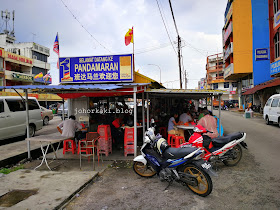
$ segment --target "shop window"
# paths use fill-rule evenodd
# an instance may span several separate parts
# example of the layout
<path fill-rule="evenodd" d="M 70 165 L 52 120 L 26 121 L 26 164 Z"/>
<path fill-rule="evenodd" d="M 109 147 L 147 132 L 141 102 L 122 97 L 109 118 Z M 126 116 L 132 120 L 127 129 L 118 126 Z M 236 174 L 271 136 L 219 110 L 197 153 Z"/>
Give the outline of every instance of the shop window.
<path fill-rule="evenodd" d="M 237 82 L 232 82 L 232 87 L 237 87 Z"/>
<path fill-rule="evenodd" d="M 213 88 L 214 90 L 218 89 L 218 83 L 213 83 Z"/>
<path fill-rule="evenodd" d="M 3 100 L 0 100 L 0 113 L 3 113 L 4 111 L 4 104 Z"/>
<path fill-rule="evenodd" d="M 280 53 L 279 46 L 280 48 L 279 43 L 279 32 L 277 32 L 274 37 L 274 41 L 275 55 L 275 59 L 279 57 Z"/>
<path fill-rule="evenodd" d="M 229 82 L 225 82 L 224 84 L 224 88 L 229 88 Z"/>
<path fill-rule="evenodd" d="M 278 4 L 278 0 L 273 0 L 273 6 L 274 14 L 276 14 L 277 13 L 279 9 Z"/>

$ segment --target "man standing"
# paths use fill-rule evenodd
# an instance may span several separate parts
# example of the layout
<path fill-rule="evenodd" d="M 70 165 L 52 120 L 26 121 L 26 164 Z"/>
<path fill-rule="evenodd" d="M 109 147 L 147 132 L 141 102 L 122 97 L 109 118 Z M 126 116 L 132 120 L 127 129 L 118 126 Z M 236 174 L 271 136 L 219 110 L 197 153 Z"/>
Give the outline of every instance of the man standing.
<path fill-rule="evenodd" d="M 82 125 L 81 125 L 76 121 L 76 117 L 73 115 L 71 115 L 68 119 L 60 123 L 57 127 L 58 131 L 65 137 L 69 137 L 69 139 L 73 139 L 74 140 L 76 129 L 80 130 L 82 129 Z M 63 127 L 63 130 L 60 129 Z"/>

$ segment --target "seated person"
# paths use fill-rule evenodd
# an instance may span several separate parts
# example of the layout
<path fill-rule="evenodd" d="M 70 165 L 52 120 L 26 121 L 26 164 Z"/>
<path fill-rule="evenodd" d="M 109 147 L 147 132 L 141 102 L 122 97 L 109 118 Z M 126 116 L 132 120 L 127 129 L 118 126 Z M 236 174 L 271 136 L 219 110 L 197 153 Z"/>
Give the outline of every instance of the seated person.
<path fill-rule="evenodd" d="M 219 133 L 218 135 L 217 126 L 217 121 L 215 117 L 211 116 L 208 110 L 204 110 L 203 113 L 204 113 L 204 117 L 203 117 L 199 120 L 197 124 L 202 126 L 209 131 L 213 132 L 211 133 L 209 132 L 204 134 L 204 135 L 208 135 L 210 138 L 214 138 L 218 137 Z"/>
<path fill-rule="evenodd" d="M 185 124 L 187 122 L 192 122 L 193 120 L 193 119 L 190 114 L 190 111 L 188 110 L 186 110 L 186 112 L 180 115 L 179 119 L 179 123 L 181 124 Z"/>
<path fill-rule="evenodd" d="M 178 113 L 176 112 L 174 112 L 173 116 L 169 119 L 168 126 L 168 134 L 174 134 L 182 136 L 184 136 L 184 131 L 181 129 L 176 130 L 174 126 L 178 125 L 178 124 L 175 119 L 178 118 Z"/>

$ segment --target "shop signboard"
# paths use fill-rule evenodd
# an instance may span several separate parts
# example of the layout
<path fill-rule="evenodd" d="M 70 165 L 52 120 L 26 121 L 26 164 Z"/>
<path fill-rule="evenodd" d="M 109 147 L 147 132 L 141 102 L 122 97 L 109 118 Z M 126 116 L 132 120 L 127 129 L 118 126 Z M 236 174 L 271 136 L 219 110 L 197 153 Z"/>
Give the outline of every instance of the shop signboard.
<path fill-rule="evenodd" d="M 278 10 L 274 15 L 274 29 L 275 31 L 278 27 L 279 29 L 280 23 L 280 10 Z"/>
<path fill-rule="evenodd" d="M 224 43 L 225 44 L 228 38 L 232 32 L 232 22 L 230 22 L 226 30 L 223 35 L 223 39 Z"/>
<path fill-rule="evenodd" d="M 30 75 L 25 74 L 13 73 L 12 72 L 12 76 L 13 80 L 25 81 L 29 82 L 33 82 L 34 77 Z"/>
<path fill-rule="evenodd" d="M 269 55 L 268 51 L 269 52 L 267 48 L 259 48 L 261 49 L 256 49 L 255 54 L 255 59 L 256 61 L 267 60 L 269 59 Z"/>
<path fill-rule="evenodd" d="M 229 76 L 234 73 L 233 67 L 233 63 L 232 63 L 227 67 L 225 68 L 224 73 L 224 79 L 225 79 Z"/>
<path fill-rule="evenodd" d="M 228 21 L 229 21 L 232 14 L 233 8 L 232 3 L 225 17 L 225 25 L 227 25 Z"/>
<path fill-rule="evenodd" d="M 8 61 L 19 64 L 29 66 L 33 66 L 33 59 L 29 58 L 23 56 L 8 52 L 5 52 L 5 60 Z"/>
<path fill-rule="evenodd" d="M 272 75 L 280 73 L 280 61 L 277 61 L 270 64 L 270 75 Z"/>
<path fill-rule="evenodd" d="M 60 79 L 60 83 L 97 83 L 120 82 L 133 82 L 133 65 L 132 54 L 127 54 L 125 55 L 118 55 L 100 56 L 78 57 L 67 57 L 59 58 Z"/>

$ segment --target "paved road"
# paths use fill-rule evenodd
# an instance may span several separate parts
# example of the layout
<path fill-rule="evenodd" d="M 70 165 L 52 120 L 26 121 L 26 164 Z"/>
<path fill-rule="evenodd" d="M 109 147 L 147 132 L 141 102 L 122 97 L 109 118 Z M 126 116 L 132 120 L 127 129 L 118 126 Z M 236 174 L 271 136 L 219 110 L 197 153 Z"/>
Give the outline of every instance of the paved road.
<path fill-rule="evenodd" d="M 223 111 L 222 114 L 222 123 L 226 133 L 239 131 L 243 131 L 247 133 L 247 137 L 246 141 L 249 146 L 249 150 L 243 150 L 243 155 L 242 159 L 236 167 L 227 167 L 222 164 L 216 166 L 219 177 L 212 177 L 214 187 L 212 192 L 208 197 L 204 198 L 195 195 L 185 187 L 177 183 L 173 183 L 167 190 L 164 190 L 167 185 L 167 182 L 161 182 L 156 176 L 148 179 L 140 177 L 133 172 L 132 168 L 125 164 L 118 164 L 114 167 L 108 169 L 98 180 L 77 196 L 65 209 L 122 209 L 207 209 L 280 209 L 280 189 L 279 154 L 278 156 L 280 129 L 276 126 L 267 126 L 262 119 L 257 118 L 249 119 L 244 119 L 240 114 Z"/>
<path fill-rule="evenodd" d="M 276 125 L 266 125 L 264 120 L 258 116 L 258 118 L 246 119 L 239 113 L 232 112 L 226 111 L 222 111 L 222 124 L 227 133 L 235 132 L 240 131 L 246 132 L 247 135 L 246 142 L 248 144 L 249 148 L 248 152 L 254 156 L 256 162 L 260 163 L 262 168 L 268 171 L 270 175 L 272 175 L 276 177 L 280 177 L 279 151 L 280 147 L 280 128 Z M 214 114 L 218 113 L 215 109 Z"/>

